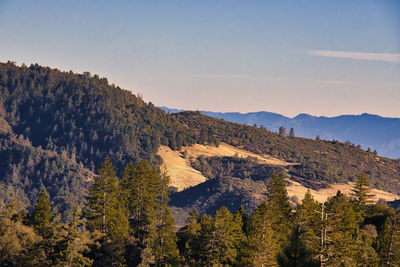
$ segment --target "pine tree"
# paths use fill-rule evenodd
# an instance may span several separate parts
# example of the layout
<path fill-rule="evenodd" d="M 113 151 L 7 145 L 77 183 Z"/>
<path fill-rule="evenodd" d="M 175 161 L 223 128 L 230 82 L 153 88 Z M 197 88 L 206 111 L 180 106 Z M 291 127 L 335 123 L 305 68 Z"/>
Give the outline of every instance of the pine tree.
<path fill-rule="evenodd" d="M 324 216 L 324 214 L 321 214 L 321 207 L 319 203 L 315 201 L 309 189 L 307 191 L 301 204 L 298 205 L 296 209 L 296 215 L 295 222 L 305 231 L 304 238 L 304 242 L 311 251 L 313 256 L 317 256 L 320 252 L 321 246 L 321 240 L 322 222 L 321 215 Z"/>
<path fill-rule="evenodd" d="M 247 240 L 243 252 L 243 257 L 241 260 L 242 265 L 249 266 L 271 266 L 276 265 L 276 254 L 279 249 L 279 241 L 272 227 L 271 219 L 269 215 L 267 203 L 264 201 L 250 216 L 246 225 Z"/>
<path fill-rule="evenodd" d="M 353 205 L 345 195 L 344 196 L 339 190 L 336 195 L 332 197 L 330 197 L 326 203 L 327 221 L 327 238 L 326 236 L 327 244 L 327 254 L 323 257 L 328 259 L 327 265 L 339 265 L 346 264 L 350 266 L 356 265 L 358 261 L 358 255 L 362 249 L 361 247 L 362 243 L 360 238 L 359 229 L 359 225 L 362 219 L 359 213 L 355 209 Z"/>
<path fill-rule="evenodd" d="M 371 197 L 375 196 L 369 193 L 371 190 L 369 186 L 368 180 L 364 172 L 362 172 L 360 176 L 358 178 L 354 186 L 353 191 L 352 189 L 353 194 L 352 194 L 355 199 L 355 202 L 358 208 L 363 209 L 367 206 L 371 205 L 372 204 Z"/>
<path fill-rule="evenodd" d="M 196 261 L 199 257 L 199 253 L 200 249 L 199 240 L 201 226 L 199 222 L 200 218 L 196 210 L 194 208 L 190 213 L 188 218 L 187 218 L 185 226 L 181 228 L 178 232 L 178 246 L 183 259 L 184 264 L 192 266 L 195 265 Z"/>
<path fill-rule="evenodd" d="M 169 191 L 169 187 L 170 179 L 165 169 L 161 175 L 161 179 L 159 195 L 159 204 L 156 215 L 156 219 L 157 223 L 155 231 L 156 235 L 154 239 L 153 249 L 155 258 L 156 266 L 164 266 L 168 264 L 176 265 L 179 259 L 179 252 L 177 248 L 177 237 L 175 233 L 175 222 L 171 214 L 170 208 L 168 207 L 169 197 L 168 195 Z"/>
<path fill-rule="evenodd" d="M 294 128 L 291 128 L 289 133 L 289 137 L 295 137 Z"/>
<path fill-rule="evenodd" d="M 313 259 L 313 254 L 311 250 L 307 247 L 305 241 L 306 235 L 306 231 L 304 230 L 297 223 L 292 229 L 289 239 L 289 241 L 282 251 L 277 255 L 277 259 L 279 266 L 286 267 L 286 266 L 297 267 L 306 267 L 319 266 L 319 263 Z"/>
<path fill-rule="evenodd" d="M 20 204 L 17 200 L 13 199 L 1 210 L 0 215 L 0 266 L 32 266 L 37 265 L 41 260 L 41 256 L 45 257 L 43 251 L 38 246 L 42 238 L 36 232 L 33 227 L 27 225 L 27 215 L 26 211 L 23 211 Z"/>
<path fill-rule="evenodd" d="M 283 126 L 282 125 L 279 129 L 279 136 L 284 137 L 286 137 L 287 133 L 286 132 L 286 128 Z"/>
<path fill-rule="evenodd" d="M 242 230 L 242 226 L 239 221 L 235 220 L 233 215 L 227 208 L 223 207 L 216 212 L 214 218 L 206 215 L 201 218 L 200 244 L 202 265 L 206 266 L 227 265 L 232 266 L 236 261 L 239 247 L 244 237 Z"/>
<path fill-rule="evenodd" d="M 53 215 L 51 211 L 51 206 L 49 198 L 49 196 L 44 188 L 41 191 L 36 203 L 34 207 L 32 219 L 33 224 L 38 233 L 43 236 L 49 234 L 46 232 L 48 232 L 50 225 L 50 219 L 51 219 Z"/>
<path fill-rule="evenodd" d="M 160 207 L 160 201 L 161 179 L 159 174 L 156 169 L 150 166 L 147 160 L 141 160 L 134 168 L 132 163 L 128 164 L 123 173 L 122 184 L 122 194 L 125 199 L 132 233 L 132 237 L 135 241 L 130 247 L 128 253 L 128 264 L 136 265 L 140 264 L 144 265 L 149 264 L 154 264 L 155 260 L 154 249 L 154 245 L 157 236 L 156 229 L 158 223 L 156 217 Z"/>
<path fill-rule="evenodd" d="M 109 158 L 107 156 L 105 160 L 102 164 L 102 166 L 99 170 L 99 175 L 95 177 L 93 184 L 88 189 L 89 194 L 86 198 L 88 203 L 86 204 L 85 215 L 87 219 L 87 226 L 89 230 L 93 231 L 97 230 L 106 235 L 111 234 L 111 222 L 113 221 L 115 214 L 115 210 L 118 203 L 117 192 L 118 194 L 118 187 L 116 173 Z"/>
<path fill-rule="evenodd" d="M 276 172 L 274 172 L 271 176 L 268 184 L 266 196 L 267 196 L 267 202 L 268 212 L 271 219 L 271 225 L 273 230 L 276 234 L 281 246 L 286 240 L 287 234 L 290 232 L 292 220 L 292 208 L 288 199 L 287 192 L 283 175 Z"/>
<path fill-rule="evenodd" d="M 110 264 L 124 264 L 124 258 L 125 242 L 128 236 L 129 230 L 129 226 L 123 201 L 118 186 L 118 181 L 116 177 L 116 173 L 109 158 L 107 157 L 99 170 L 99 175 L 95 178 L 93 184 L 88 188 L 89 195 L 86 197 L 87 203 L 85 210 L 85 216 L 87 220 L 87 228 L 91 231 L 98 231 L 103 234 L 98 238 L 101 246 L 98 252 L 98 256 L 95 260 L 94 265 L 107 262 Z"/>
<path fill-rule="evenodd" d="M 385 225 L 385 229 L 386 238 L 382 238 L 382 243 L 381 256 L 381 265 L 386 267 L 393 266 L 400 266 L 400 211 L 396 211 L 398 212 L 391 218 L 386 220 Z"/>
<path fill-rule="evenodd" d="M 62 227 L 63 235 L 58 245 L 60 248 L 58 266 L 91 266 L 94 261 L 89 258 L 84 255 L 89 252 L 89 247 L 90 239 L 87 233 L 80 231 L 80 229 L 84 223 L 81 218 L 82 212 L 80 205 L 75 210 L 73 219 L 71 223 L 67 225 Z"/>

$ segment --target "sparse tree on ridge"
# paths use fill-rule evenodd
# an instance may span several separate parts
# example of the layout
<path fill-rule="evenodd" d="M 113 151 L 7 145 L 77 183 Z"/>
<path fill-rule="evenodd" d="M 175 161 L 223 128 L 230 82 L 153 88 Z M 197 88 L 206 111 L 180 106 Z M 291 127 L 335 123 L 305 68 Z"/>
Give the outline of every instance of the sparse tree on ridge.
<path fill-rule="evenodd" d="M 289 137 L 295 137 L 294 128 L 291 128 L 290 130 Z"/>
<path fill-rule="evenodd" d="M 281 126 L 279 129 L 279 136 L 284 137 L 286 137 L 287 136 L 286 129 L 284 126 Z"/>

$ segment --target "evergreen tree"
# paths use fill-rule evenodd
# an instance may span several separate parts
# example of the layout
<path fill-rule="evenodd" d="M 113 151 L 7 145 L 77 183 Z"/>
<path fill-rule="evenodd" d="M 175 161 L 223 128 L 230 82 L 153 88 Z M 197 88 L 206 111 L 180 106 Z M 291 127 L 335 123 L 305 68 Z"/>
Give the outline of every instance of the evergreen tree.
<path fill-rule="evenodd" d="M 294 128 L 291 128 L 289 133 L 289 137 L 295 137 Z"/>
<path fill-rule="evenodd" d="M 292 220 L 292 208 L 288 199 L 287 192 L 283 175 L 275 171 L 271 176 L 268 185 L 266 194 L 267 198 L 268 215 L 270 216 L 272 229 L 276 234 L 279 241 L 279 245 L 282 245 L 286 240 L 287 234 L 290 232 Z"/>
<path fill-rule="evenodd" d="M 277 259 L 279 266 L 285 267 L 289 266 L 294 267 L 306 267 L 319 266 L 319 263 L 313 259 L 313 254 L 311 250 L 307 247 L 304 241 L 306 236 L 306 231 L 304 230 L 297 223 L 292 229 L 289 239 L 289 241 L 282 251 L 277 255 Z"/>
<path fill-rule="evenodd" d="M 379 264 L 379 259 L 377 251 L 375 249 L 376 239 L 378 235 L 375 225 L 371 224 L 365 224 L 360 230 L 361 248 L 357 256 L 357 261 L 359 266 L 378 266 Z"/>
<path fill-rule="evenodd" d="M 283 126 L 282 125 L 279 129 L 279 136 L 284 137 L 286 137 L 287 133 L 286 132 L 286 128 Z"/>
<path fill-rule="evenodd" d="M 170 208 L 168 206 L 169 198 L 168 196 L 170 179 L 165 169 L 161 175 L 161 180 L 159 196 L 159 206 L 157 210 L 156 217 L 157 224 L 156 226 L 155 233 L 156 235 L 154 239 L 153 249 L 155 258 L 155 262 L 157 266 L 164 266 L 168 264 L 176 265 L 179 259 L 179 252 L 177 248 L 177 237 L 175 233 L 175 222 L 171 214 Z"/>
<path fill-rule="evenodd" d="M 388 218 L 385 223 L 385 235 L 382 239 L 382 247 L 380 252 L 381 256 L 381 265 L 386 267 L 393 266 L 400 266 L 400 211 L 396 211 L 398 212 L 390 219 Z"/>
<path fill-rule="evenodd" d="M 272 227 L 271 219 L 269 215 L 267 203 L 264 201 L 250 216 L 246 225 L 247 240 L 243 252 L 243 257 L 241 260 L 242 265 L 249 266 L 271 266 L 276 265 L 276 254 L 279 249 L 279 241 Z"/>
<path fill-rule="evenodd" d="M 52 217 L 51 206 L 49 198 L 49 196 L 44 188 L 41 191 L 36 203 L 34 207 L 32 219 L 33 225 L 40 235 L 46 235 L 49 229 L 50 225 L 50 220 Z"/>
<path fill-rule="evenodd" d="M 214 218 L 204 215 L 201 219 L 200 244 L 202 265 L 207 266 L 232 265 L 236 262 L 236 258 L 238 255 L 238 250 L 244 238 L 241 221 L 235 220 L 233 215 L 227 208 L 223 207 L 216 212 Z"/>
<path fill-rule="evenodd" d="M 161 179 L 159 174 L 156 169 L 150 166 L 147 160 L 141 160 L 133 169 L 133 164 L 128 164 L 123 173 L 122 183 L 124 186 L 121 190 L 123 191 L 122 195 L 125 196 L 128 214 L 129 219 L 134 242 L 130 247 L 128 253 L 128 264 L 136 265 L 154 264 L 155 261 L 154 250 L 153 251 L 156 235 L 157 220 L 156 217 L 160 207 L 160 197 Z"/>
<path fill-rule="evenodd" d="M 353 194 L 352 194 L 355 199 L 356 206 L 360 209 L 365 209 L 365 207 L 370 205 L 372 204 L 371 197 L 375 196 L 369 193 L 371 190 L 369 186 L 368 180 L 364 172 L 362 172 L 360 176 L 358 178 L 354 186 L 353 191 L 352 189 Z"/>
<path fill-rule="evenodd" d="M 361 247 L 362 243 L 360 238 L 359 229 L 359 225 L 362 219 L 359 213 L 355 209 L 353 205 L 345 195 L 344 196 L 339 190 L 336 195 L 332 197 L 330 197 L 326 203 L 327 221 L 326 230 L 327 234 L 326 238 L 327 250 L 324 258 L 328 259 L 328 265 L 339 265 L 352 266 L 356 265 L 358 261 L 357 257 L 362 249 Z"/>
<path fill-rule="evenodd" d="M 124 244 L 129 232 L 129 226 L 125 208 L 118 187 L 118 183 L 115 171 L 109 158 L 107 157 L 99 170 L 99 175 L 95 177 L 93 184 L 88 189 L 89 195 L 86 197 L 87 201 L 85 212 L 85 216 L 87 220 L 87 228 L 91 231 L 98 231 L 103 234 L 99 240 L 102 246 L 98 254 L 103 255 L 95 259 L 94 265 L 97 265 L 108 260 L 112 264 L 122 264 L 124 261 L 123 257 L 124 251 Z"/>
<path fill-rule="evenodd" d="M 116 212 L 118 205 L 118 185 L 115 171 L 109 158 L 107 157 L 99 170 L 99 175 L 94 178 L 94 183 L 88 188 L 89 195 L 86 197 L 87 201 L 85 212 L 85 216 L 87 220 L 87 226 L 89 230 L 93 231 L 97 230 L 104 234 L 109 235 L 113 234 L 113 230 L 117 215 Z"/>
<path fill-rule="evenodd" d="M 199 257 L 200 246 L 199 245 L 199 239 L 201 226 L 199 222 L 200 218 L 196 210 L 194 208 L 190 213 L 188 218 L 187 218 L 185 226 L 181 228 L 178 232 L 178 245 L 180 252 L 183 258 L 183 263 L 187 265 L 193 266 L 196 262 Z"/>
<path fill-rule="evenodd" d="M 87 233 L 81 231 L 80 228 L 82 228 L 84 223 L 81 218 L 82 212 L 80 206 L 75 210 L 73 219 L 71 223 L 62 227 L 59 231 L 62 231 L 62 236 L 57 244 L 60 248 L 59 255 L 59 259 L 57 263 L 58 266 L 92 266 L 93 260 L 85 256 L 89 251 L 90 238 Z"/>
<path fill-rule="evenodd" d="M 320 252 L 321 246 L 321 238 L 322 224 L 323 218 L 320 217 L 325 215 L 320 213 L 322 213 L 320 204 L 316 201 L 314 199 L 309 189 L 307 191 L 301 204 L 298 205 L 296 209 L 296 215 L 295 222 L 305 231 L 303 240 L 305 244 L 312 252 L 313 256 L 317 256 Z"/>
<path fill-rule="evenodd" d="M 27 225 L 27 215 L 26 211 L 23 211 L 18 201 L 14 199 L 3 208 L 0 213 L 0 266 L 31 266 L 36 265 L 42 261 L 41 257 L 45 257 L 44 252 L 38 246 L 42 238 L 36 232 L 31 226 Z"/>

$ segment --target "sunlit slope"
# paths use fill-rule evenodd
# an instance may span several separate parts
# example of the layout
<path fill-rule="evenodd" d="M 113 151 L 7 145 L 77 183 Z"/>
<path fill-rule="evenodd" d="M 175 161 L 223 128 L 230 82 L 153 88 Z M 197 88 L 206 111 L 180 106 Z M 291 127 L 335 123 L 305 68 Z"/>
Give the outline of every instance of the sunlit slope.
<path fill-rule="evenodd" d="M 285 162 L 269 155 L 260 155 L 229 145 L 225 143 L 221 143 L 218 147 L 214 146 L 196 144 L 191 146 L 182 147 L 180 151 L 174 151 L 165 146 L 161 146 L 158 151 L 158 155 L 163 159 L 163 166 L 169 173 L 171 180 L 171 186 L 175 187 L 179 192 L 186 188 L 193 187 L 206 181 L 207 179 L 202 173 L 191 166 L 191 160 L 200 156 L 209 157 L 232 157 L 234 156 L 242 158 L 252 157 L 257 159 L 259 164 L 262 164 L 285 167 L 294 164 Z M 334 183 L 325 188 L 314 190 L 288 178 L 289 185 L 287 187 L 289 197 L 291 198 L 295 196 L 299 201 L 303 198 L 305 193 L 309 189 L 317 201 L 321 202 L 325 201 L 328 197 L 335 195 L 338 190 L 345 194 L 350 195 L 353 187 L 353 183 Z M 371 194 L 375 195 L 372 200 L 377 201 L 381 199 L 389 201 L 400 199 L 400 196 L 395 194 L 376 189 L 372 189 Z"/>
<path fill-rule="evenodd" d="M 171 186 L 175 187 L 180 191 L 191 186 L 197 185 L 205 181 L 207 179 L 198 171 L 191 167 L 190 162 L 190 158 L 196 158 L 202 155 L 206 157 L 211 157 L 213 156 L 222 157 L 226 156 L 231 157 L 235 156 L 243 158 L 251 157 L 256 158 L 260 164 L 265 164 L 277 166 L 287 166 L 292 164 L 283 161 L 268 155 L 260 155 L 223 143 L 221 143 L 218 147 L 214 146 L 196 144 L 191 146 L 182 147 L 180 151 L 174 151 L 164 145 L 159 147 L 158 154 L 163 160 L 163 167 L 167 169 L 171 179 Z"/>
<path fill-rule="evenodd" d="M 354 184 L 350 182 L 345 184 L 332 184 L 325 188 L 317 190 L 310 189 L 304 186 L 297 182 L 290 180 L 290 184 L 287 188 L 288 193 L 289 197 L 296 196 L 300 202 L 303 198 L 308 189 L 309 189 L 314 197 L 318 202 L 324 202 L 327 198 L 336 194 L 339 189 L 345 195 L 351 196 Z M 370 194 L 375 195 L 371 199 L 376 202 L 380 199 L 387 201 L 392 201 L 400 198 L 400 196 L 391 193 L 376 189 L 372 188 Z"/>

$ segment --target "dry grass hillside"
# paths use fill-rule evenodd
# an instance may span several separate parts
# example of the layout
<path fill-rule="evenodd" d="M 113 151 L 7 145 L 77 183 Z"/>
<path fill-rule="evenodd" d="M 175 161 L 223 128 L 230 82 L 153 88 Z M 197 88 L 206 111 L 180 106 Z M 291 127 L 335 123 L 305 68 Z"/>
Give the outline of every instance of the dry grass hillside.
<path fill-rule="evenodd" d="M 349 182 L 345 184 L 332 184 L 325 188 L 317 190 L 310 189 L 295 181 L 290 180 L 290 184 L 291 185 L 287 186 L 288 195 L 291 199 L 295 195 L 299 201 L 301 201 L 308 189 L 309 189 L 314 197 L 318 202 L 322 202 L 326 201 L 328 197 L 335 195 L 339 189 L 342 193 L 350 196 L 351 195 L 354 184 Z M 373 201 L 377 201 L 380 199 L 387 201 L 392 201 L 400 198 L 400 196 L 387 192 L 373 188 L 370 193 L 374 195 L 372 198 Z"/>
<path fill-rule="evenodd" d="M 176 187 L 179 192 L 186 188 L 198 185 L 208 180 L 201 172 L 193 168 L 190 163 L 191 159 L 201 156 L 208 157 L 232 157 L 234 156 L 242 158 L 252 157 L 257 159 L 259 164 L 263 164 L 283 167 L 294 164 L 285 162 L 269 155 L 260 155 L 232 146 L 222 142 L 218 147 L 214 146 L 196 144 L 191 146 L 182 147 L 180 151 L 175 151 L 165 146 L 161 146 L 158 151 L 158 155 L 163 159 L 163 167 L 167 169 L 171 179 L 171 186 Z M 353 183 L 332 184 L 325 188 L 317 190 L 310 189 L 315 199 L 320 202 L 324 201 L 329 197 L 335 195 L 338 190 L 347 195 L 351 194 Z M 295 181 L 290 180 L 290 185 L 287 187 L 289 198 L 294 196 L 300 201 L 309 188 Z M 373 200 L 383 199 L 387 201 L 392 201 L 396 199 L 400 199 L 400 196 L 373 188 L 371 193 L 375 195 Z"/>
<path fill-rule="evenodd" d="M 293 165 L 268 155 L 260 155 L 223 143 L 221 143 L 218 147 L 214 146 L 196 144 L 191 146 L 182 147 L 180 151 L 175 151 L 166 146 L 160 146 L 157 154 L 163 159 L 163 166 L 169 173 L 171 180 L 171 186 L 176 187 L 178 191 L 180 191 L 191 186 L 195 186 L 205 181 L 207 179 L 199 171 L 191 167 L 190 160 L 192 158 L 196 158 L 202 155 L 206 157 L 210 157 L 214 156 L 219 157 L 224 157 L 226 156 L 231 157 L 235 156 L 243 158 L 252 157 L 257 159 L 259 164 L 264 164 L 278 166 L 286 166 Z"/>

